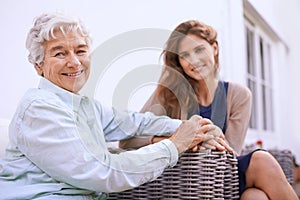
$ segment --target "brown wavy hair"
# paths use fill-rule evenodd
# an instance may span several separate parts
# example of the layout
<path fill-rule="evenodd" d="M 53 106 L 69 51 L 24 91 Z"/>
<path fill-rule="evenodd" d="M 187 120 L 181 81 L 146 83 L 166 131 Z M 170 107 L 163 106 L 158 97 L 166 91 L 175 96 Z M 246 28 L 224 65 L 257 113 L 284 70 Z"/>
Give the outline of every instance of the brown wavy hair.
<path fill-rule="evenodd" d="M 197 102 L 197 95 L 195 95 L 199 92 L 194 90 L 196 82 L 185 73 L 179 61 L 178 50 L 178 46 L 180 42 L 186 35 L 191 34 L 195 35 L 205 40 L 210 44 L 213 45 L 215 42 L 218 47 L 217 36 L 217 31 L 210 26 L 196 20 L 189 20 L 178 25 L 173 31 L 170 35 L 166 43 L 165 49 L 162 53 L 164 65 L 158 86 L 155 94 L 160 103 L 164 108 L 167 115 L 173 118 L 182 119 L 186 119 L 193 114 L 195 114 L 198 112 L 199 106 Z M 216 74 L 219 67 L 219 52 L 214 56 L 215 64 Z"/>

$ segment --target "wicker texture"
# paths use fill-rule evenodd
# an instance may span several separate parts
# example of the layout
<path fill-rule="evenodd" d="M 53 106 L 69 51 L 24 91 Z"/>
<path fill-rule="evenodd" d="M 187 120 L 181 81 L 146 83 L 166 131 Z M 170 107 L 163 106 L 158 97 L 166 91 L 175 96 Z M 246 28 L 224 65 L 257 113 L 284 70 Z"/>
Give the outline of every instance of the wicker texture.
<path fill-rule="evenodd" d="M 109 194 L 109 200 L 118 199 L 141 199 L 139 200 L 148 199 L 187 199 L 191 200 L 195 199 L 208 200 L 222 200 L 239 199 L 239 187 L 237 165 L 237 160 L 235 155 L 225 152 L 212 151 L 206 150 L 207 151 L 191 152 L 184 152 L 174 167 L 165 169 L 162 175 L 155 180 L 144 184 L 136 188 L 122 192 Z"/>
<path fill-rule="evenodd" d="M 294 175 L 293 168 L 294 170 L 293 159 L 293 155 L 291 151 L 287 149 L 269 149 L 265 151 L 269 152 L 275 158 L 280 165 L 288 181 L 292 186 L 293 184 L 293 179 Z M 255 150 L 256 149 L 243 149 L 242 154 L 243 155 L 247 154 Z"/>
<path fill-rule="evenodd" d="M 293 163 L 293 155 L 291 151 L 286 149 L 285 150 L 271 149 L 267 151 L 273 155 L 276 160 L 277 160 L 281 167 L 288 181 L 292 186 L 293 182 L 294 174 L 293 171 L 294 166 Z"/>

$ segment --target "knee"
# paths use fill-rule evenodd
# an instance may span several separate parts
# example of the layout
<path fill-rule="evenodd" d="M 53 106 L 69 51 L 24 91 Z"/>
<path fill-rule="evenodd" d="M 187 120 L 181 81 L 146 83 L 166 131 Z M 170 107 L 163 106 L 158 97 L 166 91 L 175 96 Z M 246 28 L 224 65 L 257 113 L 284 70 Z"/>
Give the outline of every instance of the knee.
<path fill-rule="evenodd" d="M 268 169 L 263 171 L 265 172 L 274 173 L 277 173 L 282 170 L 279 164 L 273 156 L 269 153 L 265 151 L 258 151 L 254 152 L 251 158 L 250 165 L 252 167 L 258 170 L 263 169 Z"/>
<path fill-rule="evenodd" d="M 274 158 L 269 152 L 260 150 L 261 151 L 255 151 L 252 155 L 251 159 L 253 159 L 257 161 L 257 162 L 261 162 L 265 160 L 269 160 Z"/>
<path fill-rule="evenodd" d="M 241 196 L 240 200 L 258 200 L 256 199 L 263 200 L 269 200 L 268 195 L 267 197 L 266 193 L 261 190 L 257 188 L 249 188 L 245 190 Z"/>

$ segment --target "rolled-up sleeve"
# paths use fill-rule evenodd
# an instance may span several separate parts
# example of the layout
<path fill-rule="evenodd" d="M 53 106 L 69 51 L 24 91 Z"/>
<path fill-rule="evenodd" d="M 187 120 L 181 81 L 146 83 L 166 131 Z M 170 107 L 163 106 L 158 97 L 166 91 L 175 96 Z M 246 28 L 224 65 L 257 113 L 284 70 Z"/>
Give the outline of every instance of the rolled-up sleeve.
<path fill-rule="evenodd" d="M 101 116 L 99 117 L 102 122 L 104 132 L 106 141 L 117 141 L 129 138 L 135 136 L 151 136 L 155 135 L 159 136 L 164 135 L 172 135 L 180 125 L 183 121 L 176 119 L 172 119 L 166 116 L 157 116 L 150 112 L 143 113 L 133 112 L 121 112 L 111 108 L 104 107 L 98 104 L 96 109 Z"/>
<path fill-rule="evenodd" d="M 144 117 L 140 115 L 129 115 L 124 118 L 115 115 L 113 110 L 107 112 L 101 111 L 103 116 L 107 114 L 103 119 L 100 119 L 102 124 L 88 122 L 79 114 L 75 114 L 68 109 L 60 106 L 59 103 L 49 101 L 35 100 L 26 109 L 20 119 L 21 121 L 17 136 L 19 150 L 25 154 L 25 156 L 45 173 L 59 182 L 63 182 L 78 188 L 102 192 L 114 192 L 126 190 L 152 180 L 161 174 L 166 167 L 176 164 L 178 157 L 178 152 L 174 144 L 169 140 L 165 140 L 155 144 L 144 147 L 134 151 L 128 151 L 117 154 L 113 154 L 108 151 L 105 142 L 104 134 L 102 128 L 106 130 L 105 136 L 112 139 L 117 139 L 130 135 L 146 133 L 158 133 L 173 132 L 180 125 L 181 121 L 173 121 L 167 118 L 157 118 L 151 115 Z M 126 128 L 129 119 L 134 121 L 131 128 Z M 95 121 L 100 116 L 96 116 Z"/>

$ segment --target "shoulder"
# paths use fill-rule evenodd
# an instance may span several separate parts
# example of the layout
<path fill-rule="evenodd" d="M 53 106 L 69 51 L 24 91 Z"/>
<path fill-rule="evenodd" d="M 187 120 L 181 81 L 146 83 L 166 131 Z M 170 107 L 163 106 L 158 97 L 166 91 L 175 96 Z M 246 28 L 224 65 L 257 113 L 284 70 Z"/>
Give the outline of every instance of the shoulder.
<path fill-rule="evenodd" d="M 30 104 L 34 102 L 52 102 L 56 104 L 60 101 L 59 97 L 56 94 L 45 90 L 39 89 L 35 88 L 37 89 L 30 89 L 26 92 L 21 100 L 21 103 L 25 103 Z"/>
<path fill-rule="evenodd" d="M 228 95 L 234 97 L 240 97 L 250 99 L 252 97 L 252 93 L 249 88 L 244 85 L 240 84 L 241 83 L 232 82 L 228 82 Z"/>
<path fill-rule="evenodd" d="M 33 111 L 34 110 L 43 110 L 44 112 L 54 110 L 49 108 L 56 108 L 61 110 L 65 110 L 67 107 L 63 100 L 59 98 L 56 94 L 45 90 L 39 89 L 29 89 L 24 95 L 19 103 L 17 111 L 19 114 L 23 115 L 29 110 Z"/>
<path fill-rule="evenodd" d="M 55 94 L 45 91 L 38 89 L 29 89 L 23 96 L 19 103 L 15 112 L 12 120 L 15 125 L 15 127 L 21 127 L 25 119 L 25 118 L 30 119 L 35 118 L 33 119 L 38 119 L 47 117 L 49 118 L 51 113 L 52 114 L 53 110 L 58 110 L 61 112 L 62 110 L 66 110 L 65 107 L 62 107 L 62 101 L 59 101 L 59 98 L 55 96 Z M 64 112 L 65 114 L 70 113 L 68 112 Z M 54 115 L 51 115 L 52 118 L 53 116 Z"/>

